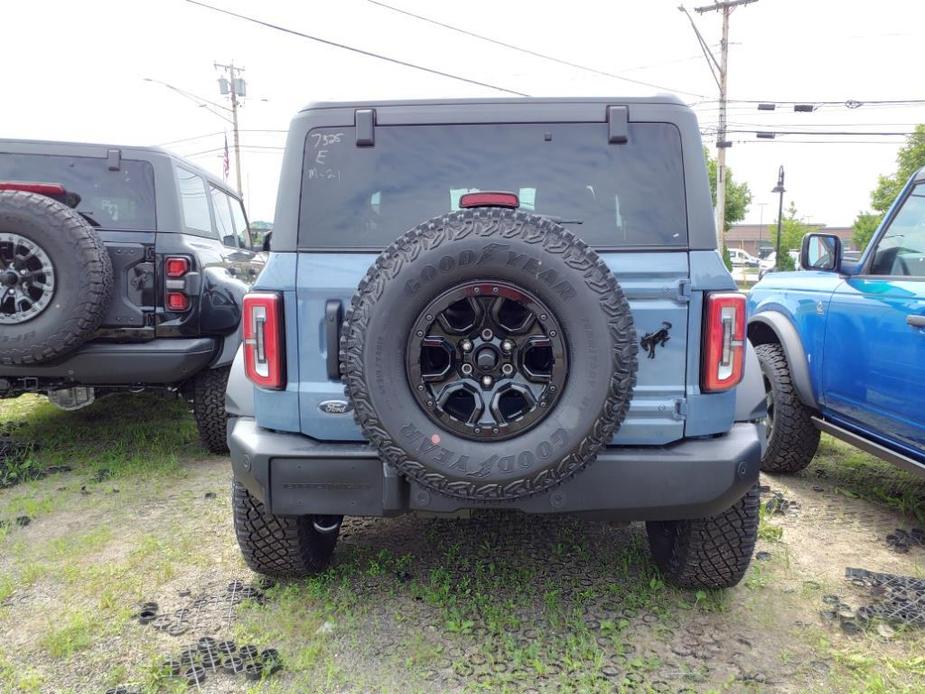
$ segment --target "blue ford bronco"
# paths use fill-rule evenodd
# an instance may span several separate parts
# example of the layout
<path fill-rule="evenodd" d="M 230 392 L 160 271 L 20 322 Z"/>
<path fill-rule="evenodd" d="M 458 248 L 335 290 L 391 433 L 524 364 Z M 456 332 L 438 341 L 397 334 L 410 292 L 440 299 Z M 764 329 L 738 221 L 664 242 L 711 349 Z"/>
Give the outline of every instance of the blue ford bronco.
<path fill-rule="evenodd" d="M 756 346 L 767 394 L 769 437 L 761 468 L 768 472 L 792 473 L 804 469 L 813 459 L 822 430 L 913 472 L 925 473 L 925 168 L 913 175 L 886 215 L 858 263 L 844 261 L 838 236 L 815 232 L 804 237 L 799 261 L 806 272 L 770 273 L 749 294 L 749 340 Z"/>
<path fill-rule="evenodd" d="M 332 555 L 343 516 L 390 516 L 408 512 L 451 514 L 487 509 L 646 522 L 653 558 L 669 580 L 686 587 L 728 587 L 740 582 L 753 552 L 758 522 L 758 472 L 764 439 L 764 392 L 754 352 L 745 343 L 745 302 L 717 252 L 706 169 L 696 116 L 673 96 L 622 99 L 525 99 L 312 104 L 292 121 L 285 152 L 269 261 L 245 303 L 242 350 L 230 377 L 227 396 L 236 534 L 245 559 L 256 572 L 281 576 L 302 575 L 323 568 Z"/>

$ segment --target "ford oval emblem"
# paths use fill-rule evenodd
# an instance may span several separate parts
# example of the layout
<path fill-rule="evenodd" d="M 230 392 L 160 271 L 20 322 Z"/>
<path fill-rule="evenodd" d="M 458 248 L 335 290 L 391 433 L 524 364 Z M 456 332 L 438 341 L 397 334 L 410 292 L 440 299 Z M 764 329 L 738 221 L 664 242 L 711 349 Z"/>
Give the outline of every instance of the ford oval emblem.
<path fill-rule="evenodd" d="M 349 413 L 352 409 L 351 404 L 344 400 L 328 400 L 320 403 L 318 407 L 323 413 L 328 414 L 335 415 Z"/>

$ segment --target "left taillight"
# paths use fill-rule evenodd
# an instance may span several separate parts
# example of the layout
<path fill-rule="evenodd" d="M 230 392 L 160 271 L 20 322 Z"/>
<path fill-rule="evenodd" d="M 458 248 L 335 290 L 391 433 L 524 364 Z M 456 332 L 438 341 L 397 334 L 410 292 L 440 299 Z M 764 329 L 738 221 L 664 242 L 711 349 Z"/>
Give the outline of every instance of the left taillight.
<path fill-rule="evenodd" d="M 728 390 L 736 386 L 742 380 L 745 356 L 745 296 L 737 293 L 712 293 L 706 295 L 705 319 L 703 332 L 701 390 L 705 392 L 719 392 Z"/>
<path fill-rule="evenodd" d="M 285 386 L 284 365 L 283 307 L 282 298 L 279 294 L 267 292 L 254 292 L 246 294 L 243 301 L 243 339 L 246 375 L 254 383 L 262 388 L 282 390 Z"/>
<path fill-rule="evenodd" d="M 165 279 L 165 306 L 168 311 L 179 313 L 189 311 L 191 304 L 191 299 L 188 292 L 187 279 L 191 269 L 190 258 L 183 256 L 171 256 L 165 258 L 163 264 Z"/>

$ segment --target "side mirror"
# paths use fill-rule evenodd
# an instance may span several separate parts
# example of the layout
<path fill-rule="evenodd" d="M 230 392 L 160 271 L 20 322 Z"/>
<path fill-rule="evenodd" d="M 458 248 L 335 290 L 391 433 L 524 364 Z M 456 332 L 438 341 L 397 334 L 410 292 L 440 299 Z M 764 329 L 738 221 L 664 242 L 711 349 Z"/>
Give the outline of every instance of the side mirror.
<path fill-rule="evenodd" d="M 803 238 L 800 256 L 800 264 L 802 269 L 806 270 L 830 272 L 839 272 L 842 254 L 841 240 L 837 235 L 820 233 L 810 233 Z"/>
<path fill-rule="evenodd" d="M 262 243 L 261 248 L 263 252 L 270 252 L 270 247 L 272 232 L 267 232 L 264 237 Z"/>

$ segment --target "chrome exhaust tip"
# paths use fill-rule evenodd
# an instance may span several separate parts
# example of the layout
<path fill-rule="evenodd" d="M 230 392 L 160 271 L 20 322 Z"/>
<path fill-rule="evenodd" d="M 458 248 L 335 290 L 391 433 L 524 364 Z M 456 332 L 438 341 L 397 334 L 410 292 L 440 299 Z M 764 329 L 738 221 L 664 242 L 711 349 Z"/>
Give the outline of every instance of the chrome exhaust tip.
<path fill-rule="evenodd" d="M 313 527 L 315 531 L 321 534 L 329 534 L 337 532 L 341 525 L 343 518 L 342 516 L 327 515 L 317 515 L 313 517 Z"/>

